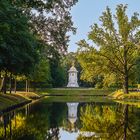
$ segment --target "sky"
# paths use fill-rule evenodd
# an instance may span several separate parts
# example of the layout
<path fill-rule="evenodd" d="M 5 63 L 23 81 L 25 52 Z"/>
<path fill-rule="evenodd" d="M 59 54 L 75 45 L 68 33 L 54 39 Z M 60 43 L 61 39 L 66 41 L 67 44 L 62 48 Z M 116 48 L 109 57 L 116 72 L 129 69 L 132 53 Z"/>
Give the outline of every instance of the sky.
<path fill-rule="evenodd" d="M 130 18 L 134 12 L 136 12 L 140 13 L 140 0 L 79 0 L 77 4 L 76 5 L 72 7 L 71 11 L 72 19 L 74 23 L 74 27 L 78 28 L 77 29 L 77 31 L 76 35 L 70 34 L 71 35 L 69 45 L 68 52 L 76 52 L 76 51 L 78 47 L 76 44 L 76 42 L 80 41 L 82 39 L 86 39 L 87 41 L 87 36 L 89 31 L 91 30 L 90 27 L 92 25 L 95 23 L 99 24 L 99 18 L 102 14 L 103 10 L 104 12 L 107 6 L 108 6 L 111 8 L 113 15 L 115 12 L 116 5 L 121 4 L 128 4 L 127 14 Z"/>

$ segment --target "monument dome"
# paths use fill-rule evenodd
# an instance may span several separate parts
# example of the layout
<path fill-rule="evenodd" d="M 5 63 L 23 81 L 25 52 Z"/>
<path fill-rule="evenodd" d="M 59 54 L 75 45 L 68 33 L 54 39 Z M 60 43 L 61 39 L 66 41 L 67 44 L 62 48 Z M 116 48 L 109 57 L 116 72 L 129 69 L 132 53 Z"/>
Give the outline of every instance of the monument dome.
<path fill-rule="evenodd" d="M 72 66 L 68 72 L 78 72 L 74 66 Z"/>

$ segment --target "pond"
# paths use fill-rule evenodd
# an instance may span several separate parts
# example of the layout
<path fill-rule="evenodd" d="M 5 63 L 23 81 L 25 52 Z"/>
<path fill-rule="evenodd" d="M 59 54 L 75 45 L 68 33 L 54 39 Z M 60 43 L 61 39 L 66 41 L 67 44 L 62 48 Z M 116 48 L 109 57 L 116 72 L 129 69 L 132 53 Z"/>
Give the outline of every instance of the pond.
<path fill-rule="evenodd" d="M 100 100 L 102 101 L 96 100 L 90 100 L 90 98 L 84 101 L 80 100 L 76 101 L 76 99 L 71 101 L 62 97 L 52 97 L 53 101 L 51 98 L 45 98 L 33 103 L 27 105 L 23 107 L 4 114 L 4 115 L 0 116 L 0 140 L 140 140 L 140 109 L 134 106 L 126 105 L 119 104 L 112 101 Z"/>

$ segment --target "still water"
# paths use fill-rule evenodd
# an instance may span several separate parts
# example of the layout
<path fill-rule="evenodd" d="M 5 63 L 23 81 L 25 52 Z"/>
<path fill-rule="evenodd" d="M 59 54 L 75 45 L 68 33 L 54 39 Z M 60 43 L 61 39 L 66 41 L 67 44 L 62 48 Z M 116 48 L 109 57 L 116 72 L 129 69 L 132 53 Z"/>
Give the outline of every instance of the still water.
<path fill-rule="evenodd" d="M 39 101 L 25 106 L 19 109 L 6 113 L 0 117 L 0 140 L 140 140 L 140 109 L 134 106 L 127 105 L 123 105 L 118 103 L 112 102 L 63 102 L 57 102 L 57 99 L 55 102 L 48 101 L 46 98 Z"/>

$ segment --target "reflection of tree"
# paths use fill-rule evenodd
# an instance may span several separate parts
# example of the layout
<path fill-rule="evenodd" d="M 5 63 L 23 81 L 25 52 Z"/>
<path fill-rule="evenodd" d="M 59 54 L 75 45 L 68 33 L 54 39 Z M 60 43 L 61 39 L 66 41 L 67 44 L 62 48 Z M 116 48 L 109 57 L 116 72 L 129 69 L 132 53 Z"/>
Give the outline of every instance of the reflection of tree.
<path fill-rule="evenodd" d="M 47 138 L 47 140 L 59 140 L 59 128 L 51 128 L 48 133 Z"/>
<path fill-rule="evenodd" d="M 19 111 L 7 121 L 6 125 L 6 129 L 7 135 L 6 133 L 7 140 L 11 138 L 11 140 L 46 140 L 44 139 L 50 140 L 55 139 L 55 140 L 59 139 L 59 131 L 58 127 L 62 125 L 63 124 L 63 120 L 66 116 L 65 115 L 67 112 L 66 107 L 64 103 L 63 104 L 43 103 L 35 103 L 34 105 L 30 107 L 30 113 L 26 113 L 27 114 L 29 114 L 26 117 L 25 112 L 26 111 Z M 2 139 L 3 138 L 4 130 L 3 124 L 0 124 L 0 139 Z M 7 118 L 9 118 L 10 114 L 11 113 L 7 114 Z M 11 136 L 12 134 L 12 138 Z"/>
<path fill-rule="evenodd" d="M 94 139 L 101 138 L 105 140 L 109 139 L 110 140 L 135 140 L 136 138 L 134 134 L 134 126 L 136 122 L 135 114 L 129 111 L 128 105 L 121 107 L 102 106 L 86 105 L 86 107 L 82 107 L 80 111 L 81 117 L 80 117 L 82 125 L 81 131 L 84 132 L 84 131 L 91 132 L 95 132 L 95 135 L 88 137 L 89 136 L 79 135 L 78 140 L 83 140 Z M 132 119 L 133 121 L 133 122 L 131 121 Z M 128 114 L 129 112 L 129 116 Z"/>
<path fill-rule="evenodd" d="M 28 108 L 27 117 L 25 114 L 25 109 L 15 112 L 11 112 L 1 117 L 0 128 L 0 139 L 4 139 L 4 135 L 6 135 L 7 140 L 11 138 L 11 140 L 46 140 L 59 139 L 59 127 L 63 128 L 67 130 L 69 129 L 67 118 L 67 107 L 65 103 L 52 103 L 38 102 Z M 124 106 L 120 105 L 114 106 L 85 104 L 82 106 L 80 106 L 80 111 L 77 113 L 80 114 L 80 119 L 78 122 L 81 129 L 81 133 L 77 139 L 80 140 L 91 140 L 98 139 L 97 135 L 104 140 L 139 140 L 140 134 L 140 118 L 139 120 L 140 113 L 139 109 L 126 105 Z M 87 132 L 95 132 L 95 135 L 84 135 L 85 130 Z M 6 134 L 3 133 L 6 132 Z"/>
<path fill-rule="evenodd" d="M 124 110 L 124 135 L 123 139 L 126 140 L 127 136 L 128 122 L 128 105 L 125 105 Z M 130 127 L 129 130 L 131 130 Z"/>
<path fill-rule="evenodd" d="M 67 112 L 67 107 L 65 103 L 52 103 L 50 110 L 51 110 L 50 117 L 50 127 L 47 138 L 49 140 L 54 140 L 52 139 L 58 140 L 59 138 L 59 127 L 62 127 L 64 122 L 66 118 Z"/>

